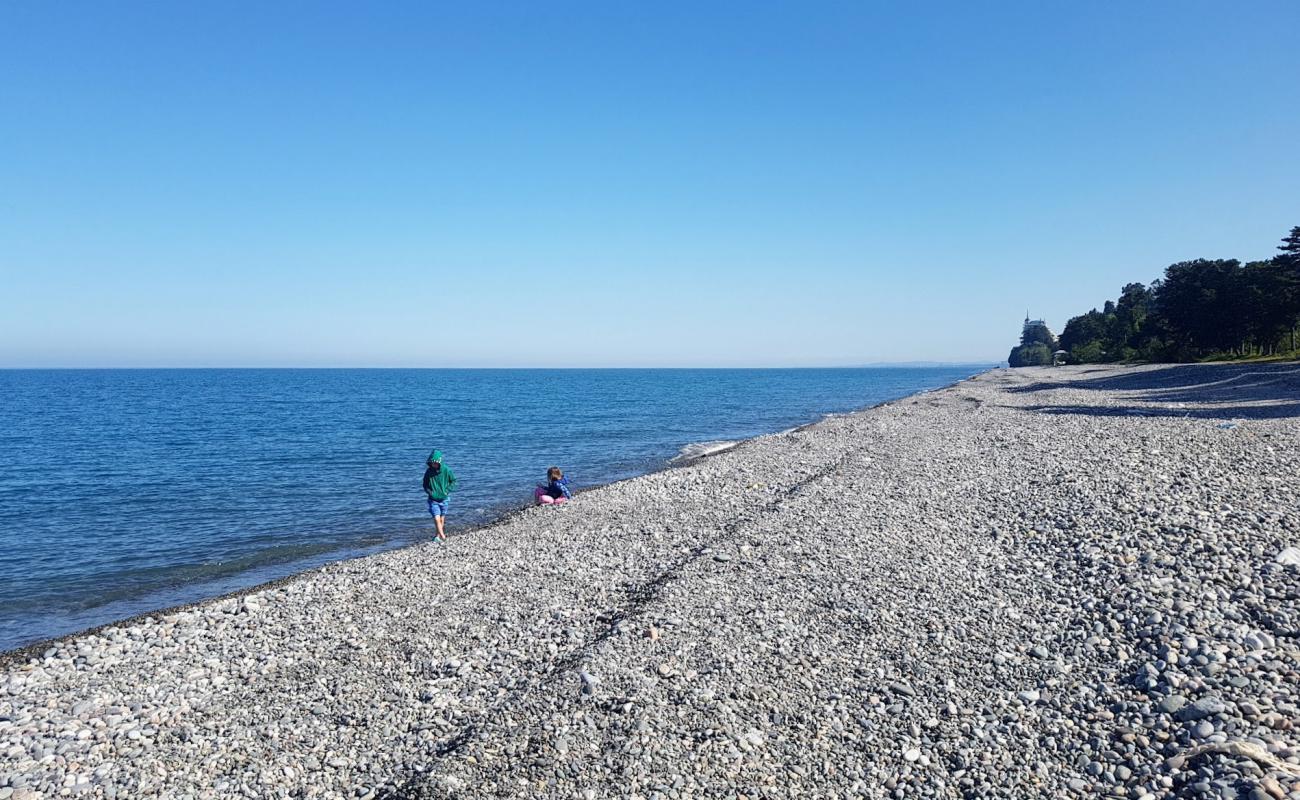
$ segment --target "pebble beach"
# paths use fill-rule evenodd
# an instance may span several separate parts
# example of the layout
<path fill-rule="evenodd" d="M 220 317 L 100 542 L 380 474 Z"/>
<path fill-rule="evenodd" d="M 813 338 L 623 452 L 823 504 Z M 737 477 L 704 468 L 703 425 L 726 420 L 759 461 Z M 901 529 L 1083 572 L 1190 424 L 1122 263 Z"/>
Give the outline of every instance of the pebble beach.
<path fill-rule="evenodd" d="M 0 657 L 0 800 L 64 797 L 155 798 L 746 797 L 1076 797 L 1300 800 L 1300 364 L 995 369 L 949 387 L 754 440 L 677 467 L 584 492 L 565 507 L 531 509 L 449 539 L 335 564 L 248 593 L 153 615 Z"/>

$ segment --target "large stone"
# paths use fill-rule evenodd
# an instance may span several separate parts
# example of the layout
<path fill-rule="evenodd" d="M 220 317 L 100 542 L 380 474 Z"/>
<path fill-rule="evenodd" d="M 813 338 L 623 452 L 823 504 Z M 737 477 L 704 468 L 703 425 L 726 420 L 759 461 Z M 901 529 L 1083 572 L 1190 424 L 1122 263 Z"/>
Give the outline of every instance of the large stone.
<path fill-rule="evenodd" d="M 1182 721 L 1198 721 L 1222 713 L 1227 710 L 1226 704 L 1218 698 L 1213 696 L 1202 697 L 1177 711 L 1177 718 Z"/>

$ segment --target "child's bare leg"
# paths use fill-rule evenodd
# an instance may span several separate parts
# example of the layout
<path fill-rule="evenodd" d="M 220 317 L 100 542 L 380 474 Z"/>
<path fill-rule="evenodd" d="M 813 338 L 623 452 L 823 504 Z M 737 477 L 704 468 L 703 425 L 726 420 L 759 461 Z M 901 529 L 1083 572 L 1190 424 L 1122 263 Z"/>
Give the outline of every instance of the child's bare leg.
<path fill-rule="evenodd" d="M 437 538 L 440 540 L 445 540 L 444 525 L 444 516 L 436 516 L 435 521 L 437 529 Z"/>

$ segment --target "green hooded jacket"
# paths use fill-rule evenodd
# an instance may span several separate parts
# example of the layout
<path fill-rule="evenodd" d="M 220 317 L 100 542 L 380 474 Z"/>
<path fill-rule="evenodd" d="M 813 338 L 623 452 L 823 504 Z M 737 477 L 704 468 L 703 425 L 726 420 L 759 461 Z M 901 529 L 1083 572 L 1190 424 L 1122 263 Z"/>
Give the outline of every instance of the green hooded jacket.
<path fill-rule="evenodd" d="M 450 468 L 441 464 L 443 457 L 442 451 L 434 450 L 428 458 L 422 484 L 425 492 L 429 499 L 436 501 L 444 501 L 455 488 L 457 480 Z M 440 465 L 439 469 L 435 471 L 433 466 L 435 463 Z"/>

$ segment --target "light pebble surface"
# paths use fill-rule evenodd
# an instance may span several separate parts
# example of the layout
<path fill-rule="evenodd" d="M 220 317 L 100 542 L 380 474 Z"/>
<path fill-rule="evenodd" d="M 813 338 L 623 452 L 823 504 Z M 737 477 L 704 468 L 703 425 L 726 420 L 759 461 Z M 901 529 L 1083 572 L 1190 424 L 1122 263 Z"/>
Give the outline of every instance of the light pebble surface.
<path fill-rule="evenodd" d="M 692 464 L 585 492 L 567 507 L 534 509 L 452 540 L 335 564 L 273 587 L 65 640 L 0 670 L 0 798 L 77 797 L 259 798 L 608 797 L 929 797 L 1300 798 L 1300 567 L 1281 556 L 1300 540 L 1300 365 L 995 370 L 948 388 L 753 441 Z"/>

